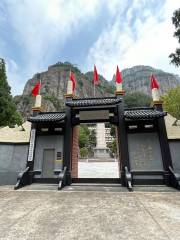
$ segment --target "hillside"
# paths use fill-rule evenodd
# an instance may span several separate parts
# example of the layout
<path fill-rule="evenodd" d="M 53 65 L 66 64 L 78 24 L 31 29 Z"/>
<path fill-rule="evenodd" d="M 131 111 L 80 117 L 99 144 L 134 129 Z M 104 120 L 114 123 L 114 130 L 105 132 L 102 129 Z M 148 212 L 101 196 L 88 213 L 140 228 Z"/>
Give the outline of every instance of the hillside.
<path fill-rule="evenodd" d="M 58 111 L 64 108 L 64 95 L 66 91 L 67 82 L 69 75 L 70 68 L 74 72 L 77 82 L 77 86 L 75 95 L 78 97 L 93 97 L 93 86 L 92 82 L 93 76 L 93 72 L 88 72 L 84 74 L 75 66 L 68 62 L 63 63 L 59 62 L 58 63 L 48 67 L 48 70 L 44 72 L 35 74 L 32 78 L 28 80 L 24 88 L 23 94 L 14 98 L 16 103 L 18 107 L 18 111 L 25 117 L 29 116 L 31 112 L 31 109 L 34 103 L 34 97 L 31 96 L 31 91 L 33 87 L 37 82 L 40 77 L 42 85 L 41 89 L 41 93 L 43 97 L 43 102 L 42 103 L 44 111 Z M 161 87 L 161 95 L 171 88 L 175 87 L 180 84 L 180 78 L 172 74 L 161 71 L 148 66 L 136 66 L 131 68 L 122 70 L 123 83 L 123 87 L 128 93 L 137 92 L 141 92 L 146 93 L 150 95 L 149 81 L 149 77 L 152 73 L 156 75 Z M 114 92 L 115 88 L 115 83 L 114 79 L 109 82 L 101 75 L 99 77 L 99 84 L 96 88 L 96 97 L 112 96 Z"/>
<path fill-rule="evenodd" d="M 180 84 L 180 77 L 176 75 L 169 73 L 163 71 L 158 69 L 155 69 L 149 66 L 145 66 L 139 65 L 141 66 L 136 66 L 122 70 L 123 84 L 124 89 L 128 92 L 130 93 L 139 91 L 142 92 L 146 93 L 149 95 L 151 95 L 149 80 L 149 76 L 151 76 L 151 74 L 154 74 L 158 80 L 158 81 L 160 85 L 160 94 L 164 94 L 165 93 L 170 89 L 175 87 Z M 111 83 L 112 84 L 114 84 L 114 77 Z"/>
<path fill-rule="evenodd" d="M 30 115 L 32 107 L 34 103 L 34 98 L 31 94 L 32 88 L 37 82 L 40 77 L 42 86 L 41 90 L 43 110 L 46 111 L 59 111 L 64 108 L 64 95 L 66 92 L 67 83 L 69 76 L 70 68 L 75 75 L 76 80 L 77 84 L 75 95 L 78 97 L 93 97 L 94 92 L 93 87 L 92 80 L 93 80 L 91 71 L 85 74 L 81 73 L 78 68 L 69 63 L 61 63 L 61 62 L 54 65 L 48 67 L 48 70 L 44 72 L 35 74 L 32 78 L 28 80 L 24 88 L 22 96 L 16 96 L 14 99 L 18 107 L 18 111 L 22 113 L 23 117 L 26 117 Z M 107 80 L 100 76 L 100 84 L 96 88 L 96 97 L 111 96 L 113 92 L 113 88 L 109 84 Z"/>

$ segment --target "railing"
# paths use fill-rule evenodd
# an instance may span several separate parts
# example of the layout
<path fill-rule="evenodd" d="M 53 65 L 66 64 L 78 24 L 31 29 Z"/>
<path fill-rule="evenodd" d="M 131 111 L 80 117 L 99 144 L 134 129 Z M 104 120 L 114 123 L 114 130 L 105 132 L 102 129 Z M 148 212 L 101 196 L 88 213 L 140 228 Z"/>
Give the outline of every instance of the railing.
<path fill-rule="evenodd" d="M 14 185 L 14 190 L 16 190 L 24 186 L 29 184 L 29 169 L 31 168 L 27 167 L 24 171 L 19 173 L 17 178 L 17 182 L 15 186 Z"/>

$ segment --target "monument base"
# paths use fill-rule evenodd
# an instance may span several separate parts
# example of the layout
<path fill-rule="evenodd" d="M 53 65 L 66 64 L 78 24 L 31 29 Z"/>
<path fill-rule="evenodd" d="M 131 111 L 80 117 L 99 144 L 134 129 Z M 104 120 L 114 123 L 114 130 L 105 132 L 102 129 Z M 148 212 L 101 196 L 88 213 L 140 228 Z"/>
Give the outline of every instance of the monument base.
<path fill-rule="evenodd" d="M 105 147 L 99 148 L 95 147 L 97 148 L 94 148 L 94 157 L 97 158 L 110 158 L 109 149 L 110 148 Z"/>

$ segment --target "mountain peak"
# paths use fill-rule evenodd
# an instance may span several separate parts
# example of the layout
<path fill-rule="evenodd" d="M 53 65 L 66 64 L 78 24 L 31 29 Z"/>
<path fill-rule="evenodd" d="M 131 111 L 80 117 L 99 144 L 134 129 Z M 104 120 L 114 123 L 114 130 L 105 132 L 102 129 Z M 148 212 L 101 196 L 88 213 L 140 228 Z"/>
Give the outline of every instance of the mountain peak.
<path fill-rule="evenodd" d="M 32 78 L 28 80 L 24 88 L 22 96 L 15 97 L 16 104 L 18 105 L 18 109 L 22 114 L 25 117 L 30 115 L 32 106 L 34 103 L 34 99 L 31 95 L 31 91 L 33 87 L 36 83 L 40 74 L 42 84 L 41 91 L 43 102 L 44 111 L 58 111 L 64 108 L 64 95 L 66 92 L 67 83 L 69 76 L 69 72 L 71 68 L 75 76 L 77 83 L 77 88 L 75 94 L 78 97 L 93 97 L 93 73 L 94 72 L 90 71 L 84 74 L 81 72 L 77 66 L 68 62 L 59 62 L 55 64 L 50 66 L 49 66 L 47 71 L 35 74 Z M 163 72 L 162 70 L 156 69 L 149 66 L 138 65 L 133 67 L 122 70 L 123 82 L 123 87 L 128 93 L 137 92 L 142 92 L 151 95 L 149 78 L 152 73 L 155 74 L 160 84 L 160 88 L 161 94 L 165 93 L 171 88 L 175 87 L 180 84 L 179 77 L 170 73 Z M 99 75 L 99 83 L 96 87 L 96 97 L 106 97 L 114 95 L 115 85 L 115 75 L 112 81 L 108 81 L 101 75 Z"/>

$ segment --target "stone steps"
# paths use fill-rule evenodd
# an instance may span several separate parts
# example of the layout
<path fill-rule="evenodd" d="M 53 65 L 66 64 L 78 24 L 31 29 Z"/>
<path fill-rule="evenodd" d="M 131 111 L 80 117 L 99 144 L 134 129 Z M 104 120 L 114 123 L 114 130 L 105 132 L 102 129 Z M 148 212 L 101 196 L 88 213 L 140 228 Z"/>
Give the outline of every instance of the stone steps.
<path fill-rule="evenodd" d="M 65 186 L 60 192 L 65 192 L 72 191 L 77 192 L 81 191 L 86 192 L 92 191 L 107 192 L 129 192 L 127 188 L 126 187 L 122 187 L 121 184 L 115 183 L 73 183 L 69 186 Z M 133 187 L 133 192 L 159 192 L 175 192 L 179 191 L 173 188 L 172 188 L 165 185 L 137 185 Z M 19 189 L 18 191 L 58 191 L 58 185 L 56 184 L 38 183 L 34 183 L 32 184 Z"/>

